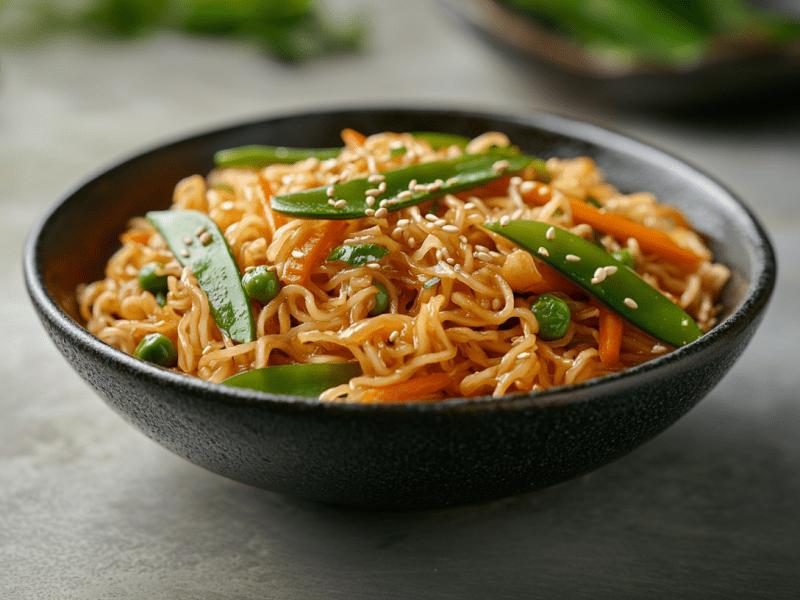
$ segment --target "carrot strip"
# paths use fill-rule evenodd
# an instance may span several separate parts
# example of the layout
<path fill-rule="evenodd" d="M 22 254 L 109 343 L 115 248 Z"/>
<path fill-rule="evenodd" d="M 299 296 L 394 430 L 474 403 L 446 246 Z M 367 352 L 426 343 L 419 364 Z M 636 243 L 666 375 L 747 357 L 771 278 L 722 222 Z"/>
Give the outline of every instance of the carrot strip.
<path fill-rule="evenodd" d="M 272 195 L 272 189 L 268 180 L 259 173 L 258 178 L 259 186 L 261 193 L 259 199 L 264 210 L 266 219 L 271 229 L 271 234 L 274 235 L 277 229 L 288 222 L 288 218 L 281 213 L 272 210 L 270 199 Z"/>
<path fill-rule="evenodd" d="M 644 251 L 651 252 L 673 261 L 690 265 L 696 264 L 702 259 L 690 250 L 681 247 L 676 243 L 665 233 L 615 215 L 602 212 L 589 204 L 569 198 L 574 222 L 585 223 L 596 229 L 611 235 L 621 240 L 634 237 Z M 537 189 L 522 195 L 524 200 L 539 205 L 545 204 L 549 199 L 548 195 L 540 195 Z"/>
<path fill-rule="evenodd" d="M 618 314 L 604 307 L 599 307 L 599 324 L 598 349 L 601 362 L 607 366 L 611 366 L 617 363 L 619 360 L 622 342 L 623 328 L 623 320 Z"/>
<path fill-rule="evenodd" d="M 135 242 L 133 243 L 147 244 L 150 237 L 150 233 L 133 233 L 129 234 L 125 233 L 121 238 L 122 243 Z"/>
<path fill-rule="evenodd" d="M 445 388 L 452 378 L 446 373 L 435 373 L 430 375 L 414 378 L 387 386 L 368 390 L 364 395 L 364 402 L 388 402 L 392 403 L 410 401 L 418 399 L 439 391 Z"/>
<path fill-rule="evenodd" d="M 316 267 L 325 259 L 332 248 L 339 240 L 347 225 L 346 221 L 319 220 L 313 222 L 313 226 L 307 228 L 302 238 L 295 248 L 303 255 L 299 258 L 290 255 L 285 264 L 282 279 L 286 284 L 296 284 L 305 285 Z"/>
<path fill-rule="evenodd" d="M 350 128 L 344 128 L 340 135 L 346 146 L 350 148 L 363 147 L 367 138 L 364 134 Z"/>

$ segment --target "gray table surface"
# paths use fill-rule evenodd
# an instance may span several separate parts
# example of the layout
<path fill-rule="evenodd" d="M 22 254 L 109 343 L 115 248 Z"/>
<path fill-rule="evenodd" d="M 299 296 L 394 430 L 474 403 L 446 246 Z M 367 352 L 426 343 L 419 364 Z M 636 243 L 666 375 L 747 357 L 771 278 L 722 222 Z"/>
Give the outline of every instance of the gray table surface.
<path fill-rule="evenodd" d="M 548 86 L 475 37 L 434 3 L 417 0 L 363 5 L 371 16 L 374 32 L 369 49 L 359 56 L 331 58 L 297 68 L 277 64 L 249 47 L 160 35 L 122 45 L 61 36 L 32 47 L 0 42 L 0 317 L 3 337 L 0 358 L 0 598 L 174 598 L 178 599 L 311 598 L 484 598 L 587 597 L 796 598 L 800 584 L 800 391 L 798 299 L 800 295 L 800 103 L 785 103 L 778 112 L 758 108 L 734 117 L 677 118 L 614 111 L 550 92 Z M 767 318 L 743 357 L 710 395 L 672 428 L 623 459 L 577 480 L 539 492 L 475 506 L 409 513 L 368 512 L 308 502 L 252 488 L 218 477 L 169 453 L 120 420 L 69 367 L 43 332 L 28 301 L 21 275 L 21 248 L 31 225 L 62 190 L 106 164 L 162 141 L 233 122 L 306 108 L 374 104 L 435 105 L 517 112 L 544 109 L 593 120 L 673 151 L 723 180 L 750 204 L 771 233 L 780 259 L 779 281 Z"/>

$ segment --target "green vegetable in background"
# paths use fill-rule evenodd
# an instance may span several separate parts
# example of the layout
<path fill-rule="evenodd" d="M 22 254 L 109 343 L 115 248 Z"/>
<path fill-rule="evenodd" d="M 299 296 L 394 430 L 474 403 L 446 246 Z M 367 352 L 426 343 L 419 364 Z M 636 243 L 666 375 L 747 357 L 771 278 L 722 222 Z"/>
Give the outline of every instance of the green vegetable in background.
<path fill-rule="evenodd" d="M 383 208 L 390 212 L 421 203 L 447 194 L 460 192 L 487 183 L 507 174 L 520 171 L 532 164 L 538 168 L 542 161 L 509 149 L 494 148 L 485 152 L 467 155 L 452 159 L 412 165 L 384 172 L 381 184 L 371 182 L 364 178 L 279 196 L 272 197 L 272 208 L 279 212 L 302 218 L 335 219 L 354 219 L 370 215 Z M 344 201 L 343 206 L 335 206 L 340 200 Z M 382 192 L 378 190 L 382 184 L 386 184 Z"/>
<path fill-rule="evenodd" d="M 370 317 L 374 317 L 384 313 L 388 310 L 389 302 L 389 295 L 384 285 L 377 281 L 373 281 L 372 285 L 378 289 L 374 296 L 375 303 L 372 309 L 368 314 Z"/>
<path fill-rule="evenodd" d="M 134 356 L 139 359 L 164 367 L 170 368 L 176 366 L 178 361 L 178 357 L 177 352 L 171 340 L 162 334 L 156 333 L 152 333 L 145 336 L 138 344 L 134 352 Z"/>
<path fill-rule="evenodd" d="M 178 261 L 184 266 L 190 267 L 195 278 L 208 299 L 210 311 L 219 329 L 234 341 L 245 343 L 255 340 L 255 328 L 250 301 L 243 286 L 238 266 L 226 241 L 216 224 L 206 215 L 197 211 L 185 210 L 149 211 L 146 216 L 166 242 Z"/>
<path fill-rule="evenodd" d="M 256 369 L 232 376 L 221 382 L 227 386 L 251 389 L 266 393 L 300 396 L 316 398 L 325 390 L 346 383 L 351 379 L 362 374 L 360 365 L 352 363 L 315 363 L 311 364 L 283 365 Z"/>
<path fill-rule="evenodd" d="M 129 37 L 160 29 L 176 30 L 198 35 L 225 36 L 257 43 L 272 55 L 290 62 L 301 62 L 329 53 L 360 50 L 364 44 L 366 28 L 361 19 L 336 17 L 329 20 L 323 18 L 315 0 L 86 0 L 75 2 L 65 2 L 57 0 L 40 0 L 36 2 L 25 0 L 12 0 L 15 10 L 27 12 L 29 20 L 25 27 L 28 32 L 52 32 L 66 28 L 114 37 Z M 0 10 L 5 7 L 0 1 Z"/>
<path fill-rule="evenodd" d="M 342 261 L 354 267 L 359 267 L 371 262 L 378 262 L 389 252 L 388 249 L 376 244 L 360 244 L 356 245 L 343 245 L 336 248 L 330 253 L 327 260 L 332 261 Z"/>
<path fill-rule="evenodd" d="M 143 266 L 138 273 L 138 279 L 140 290 L 147 291 L 156 294 L 160 293 L 165 294 L 168 288 L 168 276 L 162 273 L 164 266 L 162 263 L 152 262 Z"/>
<path fill-rule="evenodd" d="M 640 329 L 673 346 L 682 346 L 701 337 L 702 331 L 690 315 L 649 284 L 602 249 L 590 242 L 565 230 L 552 227 L 545 223 L 530 221 L 512 221 L 505 225 L 498 223 L 485 224 L 484 227 L 514 242 L 537 258 L 554 268 L 600 302 Z"/>

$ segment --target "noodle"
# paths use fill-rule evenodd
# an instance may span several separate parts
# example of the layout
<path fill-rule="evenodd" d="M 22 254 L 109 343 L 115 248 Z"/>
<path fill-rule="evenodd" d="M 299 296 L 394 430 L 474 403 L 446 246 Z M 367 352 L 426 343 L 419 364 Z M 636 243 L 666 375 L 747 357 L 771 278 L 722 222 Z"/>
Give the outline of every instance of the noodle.
<path fill-rule="evenodd" d="M 246 370 L 276 365 L 327 362 L 359 362 L 363 374 L 322 394 L 323 401 L 363 402 L 367 391 L 442 372 L 451 374 L 443 390 L 414 400 L 431 401 L 447 397 L 502 396 L 582 382 L 638 365 L 671 349 L 625 322 L 619 363 L 604 365 L 598 353 L 598 310 L 585 295 L 555 292 L 569 302 L 572 315 L 567 333 L 555 340 L 541 339 L 528 290 L 543 277 L 531 255 L 480 226 L 504 218 L 542 221 L 603 245 L 610 252 L 627 248 L 637 261 L 637 273 L 692 315 L 704 332 L 715 326 L 719 294 L 730 274 L 724 266 L 712 263 L 711 252 L 676 209 L 660 204 L 646 191 L 624 195 L 608 183 L 591 158 L 571 159 L 550 158 L 552 199 L 542 206 L 527 204 L 520 193 L 523 177 L 505 178 L 500 185 L 488 185 L 394 212 L 348 221 L 337 244 L 375 244 L 389 250 L 382 262 L 355 267 L 343 262 L 323 261 L 314 267 L 306 285 L 285 284 L 275 298 L 264 304 L 254 302 L 256 340 L 239 345 L 221 334 L 210 313 L 208 299 L 189 268 L 182 268 L 152 224 L 135 217 L 122 237 L 122 247 L 109 259 L 103 279 L 78 288 L 79 307 L 88 331 L 130 355 L 144 335 L 161 332 L 174 342 L 178 356 L 177 372 L 216 382 Z M 369 136 L 362 146 L 345 147 L 337 159 L 309 159 L 293 165 L 277 164 L 260 169 L 218 168 L 206 178 L 196 174 L 176 184 L 172 208 L 207 212 L 223 232 L 242 273 L 266 263 L 284 280 L 292 254 L 321 222 L 287 217 L 271 210 L 268 197 L 323 186 L 413 164 L 454 157 L 464 152 L 455 146 L 438 150 L 408 134 L 383 133 Z M 698 265 L 681 265 L 642 251 L 635 239 L 619 240 L 573 220 L 569 199 L 582 200 L 597 199 L 606 211 L 666 233 L 702 258 Z M 165 303 L 161 307 L 151 293 L 138 289 L 138 269 L 154 261 L 162 263 L 169 282 Z M 503 134 L 491 132 L 469 142 L 468 153 L 509 143 Z M 390 305 L 386 313 L 370 317 L 376 282 L 385 286 Z M 403 155 L 390 151 L 401 144 L 408 149 Z"/>

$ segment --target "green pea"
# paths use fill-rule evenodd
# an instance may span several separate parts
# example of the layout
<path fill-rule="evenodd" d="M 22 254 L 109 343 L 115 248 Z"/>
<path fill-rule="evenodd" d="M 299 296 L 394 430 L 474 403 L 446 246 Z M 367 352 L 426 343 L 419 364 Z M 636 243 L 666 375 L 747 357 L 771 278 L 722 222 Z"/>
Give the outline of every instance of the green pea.
<path fill-rule="evenodd" d="M 549 340 L 561 338 L 567 331 L 569 327 L 571 319 L 571 312 L 569 306 L 566 301 L 554 295 L 548 294 L 543 294 L 532 304 L 531 309 L 535 316 L 539 325 L 539 336 L 543 339 Z"/>
<path fill-rule="evenodd" d="M 263 303 L 267 303 L 276 297 L 280 290 L 281 285 L 276 273 L 268 270 L 266 266 L 260 265 L 246 273 L 242 279 L 243 286 L 249 298 Z"/>
<path fill-rule="evenodd" d="M 612 257 L 626 266 L 633 270 L 637 269 L 636 268 L 636 262 L 635 258 L 631 252 L 628 248 L 623 248 L 612 253 Z"/>
<path fill-rule="evenodd" d="M 164 267 L 163 263 L 156 262 L 151 262 L 146 264 L 139 270 L 138 275 L 139 286 L 141 290 L 153 293 L 154 295 L 158 293 L 166 294 L 168 287 L 168 275 L 162 274 Z"/>
<path fill-rule="evenodd" d="M 389 295 L 384 285 L 377 281 L 373 281 L 372 284 L 378 290 L 374 296 L 375 304 L 372 310 L 367 314 L 372 317 L 385 313 L 388 309 L 389 303 Z"/>
<path fill-rule="evenodd" d="M 138 344 L 134 352 L 135 357 L 148 362 L 164 367 L 173 367 L 177 365 L 178 359 L 177 352 L 171 340 L 163 334 L 156 333 L 152 333 L 145 336 Z"/>

